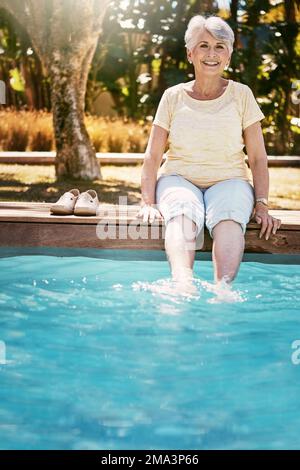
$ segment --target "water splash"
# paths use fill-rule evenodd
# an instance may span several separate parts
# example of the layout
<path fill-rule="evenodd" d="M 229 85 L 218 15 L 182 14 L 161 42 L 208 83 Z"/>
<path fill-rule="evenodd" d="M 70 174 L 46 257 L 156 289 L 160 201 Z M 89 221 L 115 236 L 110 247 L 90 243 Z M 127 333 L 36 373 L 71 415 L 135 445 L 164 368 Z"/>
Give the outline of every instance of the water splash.
<path fill-rule="evenodd" d="M 174 280 L 169 278 L 165 279 L 160 279 L 153 282 L 138 281 L 131 284 L 134 291 L 148 291 L 154 296 L 170 301 L 176 304 L 180 304 L 187 301 L 196 301 L 200 300 L 204 293 L 213 293 L 213 297 L 205 300 L 206 302 L 211 304 L 226 303 L 237 303 L 244 302 L 248 300 L 244 292 L 233 289 L 233 287 L 224 280 L 217 283 L 213 283 L 193 277 L 192 279 L 178 280 Z"/>
<path fill-rule="evenodd" d="M 209 292 L 215 294 L 215 297 L 208 299 L 207 302 L 211 304 L 226 303 L 232 303 L 243 302 L 247 301 L 247 298 L 243 292 L 238 290 L 234 290 L 231 284 L 228 284 L 225 279 L 223 279 L 216 283 L 211 283 L 207 281 L 200 281 L 202 288 Z"/>
<path fill-rule="evenodd" d="M 200 299 L 200 293 L 196 287 L 191 280 L 187 280 L 184 282 L 175 281 L 169 278 L 165 279 L 159 279 L 153 282 L 147 282 L 139 281 L 132 283 L 133 290 L 138 291 L 149 291 L 155 296 L 165 299 L 178 304 L 182 303 L 184 300 L 188 301 Z"/>
<path fill-rule="evenodd" d="M 122 290 L 123 286 L 122 284 L 118 283 L 119 284 L 115 284 L 111 287 L 115 290 L 118 291 Z"/>

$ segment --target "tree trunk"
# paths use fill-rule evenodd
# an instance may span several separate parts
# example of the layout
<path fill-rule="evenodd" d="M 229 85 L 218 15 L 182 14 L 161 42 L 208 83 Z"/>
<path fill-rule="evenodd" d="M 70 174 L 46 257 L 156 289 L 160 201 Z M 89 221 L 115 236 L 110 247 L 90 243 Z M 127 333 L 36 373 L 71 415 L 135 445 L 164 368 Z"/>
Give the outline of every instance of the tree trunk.
<path fill-rule="evenodd" d="M 63 0 L 29 0 L 24 3 L 19 0 L 0 0 L 0 5 L 7 9 L 27 31 L 30 37 L 34 48 L 40 59 L 42 67 L 49 74 L 51 82 L 51 95 L 54 129 L 57 153 L 55 166 L 57 179 L 71 178 L 88 180 L 101 179 L 100 165 L 97 161 L 95 151 L 88 135 L 84 122 L 84 101 L 89 68 L 102 28 L 102 22 L 110 0 Z"/>
<path fill-rule="evenodd" d="M 79 70 L 70 72 L 71 67 L 65 66 L 59 69 L 58 71 L 56 67 L 55 73 L 51 73 L 52 88 L 51 93 L 53 117 L 53 121 L 56 145 L 56 157 L 55 161 L 56 175 L 58 180 L 68 178 L 91 180 L 96 179 L 102 179 L 100 166 L 96 159 L 95 150 L 89 138 L 84 122 L 84 94 Z"/>

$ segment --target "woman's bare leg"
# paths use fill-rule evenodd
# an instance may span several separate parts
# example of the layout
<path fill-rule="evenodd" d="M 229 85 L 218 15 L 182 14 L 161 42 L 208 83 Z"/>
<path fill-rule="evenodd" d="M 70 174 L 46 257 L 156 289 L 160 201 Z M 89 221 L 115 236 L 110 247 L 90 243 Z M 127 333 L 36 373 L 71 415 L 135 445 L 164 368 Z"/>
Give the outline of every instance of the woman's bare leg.
<path fill-rule="evenodd" d="M 213 245 L 212 254 L 214 266 L 214 277 L 216 282 L 220 281 L 223 277 L 226 282 L 231 283 L 237 275 L 244 251 L 245 241 L 243 232 L 240 224 L 232 220 L 225 220 L 218 223 L 213 229 Z"/>
<path fill-rule="evenodd" d="M 165 233 L 165 247 L 173 279 L 192 277 L 194 260 L 195 259 L 196 237 L 196 224 L 190 219 L 184 215 L 180 215 L 171 219 L 167 225 Z"/>

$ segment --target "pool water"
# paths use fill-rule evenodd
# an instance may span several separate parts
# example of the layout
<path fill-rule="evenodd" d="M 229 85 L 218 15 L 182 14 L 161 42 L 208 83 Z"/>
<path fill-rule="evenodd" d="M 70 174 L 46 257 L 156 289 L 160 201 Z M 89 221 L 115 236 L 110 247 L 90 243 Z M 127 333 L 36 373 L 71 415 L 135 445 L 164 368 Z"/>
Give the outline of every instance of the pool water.
<path fill-rule="evenodd" d="M 239 274 L 230 291 L 216 290 L 213 283 L 212 261 L 199 260 L 194 264 L 196 293 L 192 295 L 177 294 L 170 279 L 168 262 L 159 260 L 127 260 L 72 256 L 25 255 L 0 258 L 0 343 L 2 347 L 2 361 L 0 355 L 0 449 L 296 449 L 300 447 L 299 423 L 300 419 L 299 396 L 300 369 L 293 343 L 300 338 L 299 306 L 300 302 L 300 265 L 242 262 Z"/>

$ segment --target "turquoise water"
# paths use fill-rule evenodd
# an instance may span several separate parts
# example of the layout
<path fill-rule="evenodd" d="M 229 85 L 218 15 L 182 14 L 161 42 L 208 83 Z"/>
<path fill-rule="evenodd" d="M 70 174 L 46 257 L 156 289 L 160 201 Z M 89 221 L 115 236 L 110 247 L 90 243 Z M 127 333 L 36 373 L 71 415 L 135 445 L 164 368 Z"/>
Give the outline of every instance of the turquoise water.
<path fill-rule="evenodd" d="M 214 290 L 212 262 L 199 260 L 195 263 L 196 293 L 192 295 L 177 294 L 169 278 L 167 261 L 102 259 L 82 256 L 64 257 L 27 255 L 0 258 L 0 344 L 2 348 L 2 362 L 0 357 L 0 449 L 290 449 L 300 448 L 299 424 L 300 418 L 299 398 L 300 366 L 292 362 L 292 343 L 300 338 L 299 308 L 300 302 L 300 278 L 299 265 L 244 262 L 231 291 Z"/>

